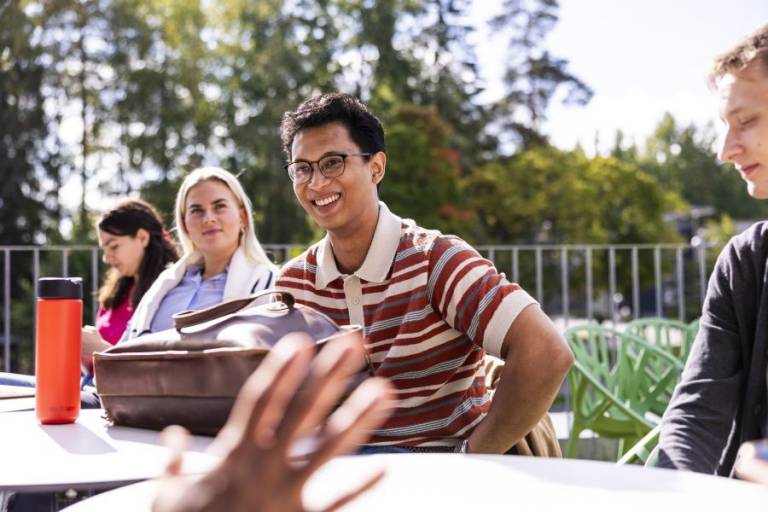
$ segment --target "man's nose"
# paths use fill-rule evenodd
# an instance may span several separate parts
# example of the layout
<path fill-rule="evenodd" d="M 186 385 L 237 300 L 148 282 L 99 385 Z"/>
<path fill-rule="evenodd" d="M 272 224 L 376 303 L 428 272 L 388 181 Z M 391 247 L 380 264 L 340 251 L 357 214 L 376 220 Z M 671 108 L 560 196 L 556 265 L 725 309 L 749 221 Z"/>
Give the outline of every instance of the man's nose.
<path fill-rule="evenodd" d="M 311 163 L 313 171 L 310 177 L 308 184 L 311 188 L 318 189 L 323 187 L 330 179 L 323 174 L 320 170 L 319 164 L 317 162 Z"/>
<path fill-rule="evenodd" d="M 732 162 L 742 149 L 741 145 L 736 135 L 732 129 L 728 128 L 724 136 L 717 155 L 718 159 L 722 162 Z"/>

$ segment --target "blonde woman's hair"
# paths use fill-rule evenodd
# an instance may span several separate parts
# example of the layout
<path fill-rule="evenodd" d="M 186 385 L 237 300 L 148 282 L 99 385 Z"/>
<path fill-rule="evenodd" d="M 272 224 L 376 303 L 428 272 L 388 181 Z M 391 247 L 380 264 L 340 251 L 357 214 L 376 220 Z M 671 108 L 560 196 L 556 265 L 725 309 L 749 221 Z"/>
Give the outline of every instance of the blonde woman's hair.
<path fill-rule="evenodd" d="M 184 257 L 197 251 L 187 232 L 184 222 L 185 208 L 185 201 L 190 190 L 197 185 L 206 181 L 217 181 L 227 186 L 236 199 L 240 207 L 245 209 L 246 224 L 243 235 L 240 239 L 239 245 L 244 251 L 246 257 L 256 263 L 266 265 L 276 271 L 276 266 L 270 261 L 256 236 L 253 220 L 252 204 L 238 179 L 228 171 L 217 167 L 201 167 L 192 171 L 185 177 L 177 194 L 175 204 L 175 223 L 177 230 L 177 235 L 181 245 Z"/>

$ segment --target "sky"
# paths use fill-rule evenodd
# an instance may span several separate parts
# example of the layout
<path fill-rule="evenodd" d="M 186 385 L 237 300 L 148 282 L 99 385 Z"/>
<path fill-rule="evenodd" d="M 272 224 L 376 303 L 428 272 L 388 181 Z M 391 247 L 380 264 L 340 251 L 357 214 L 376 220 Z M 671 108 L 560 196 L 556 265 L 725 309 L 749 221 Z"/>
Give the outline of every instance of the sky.
<path fill-rule="evenodd" d="M 715 99 L 707 84 L 706 75 L 713 57 L 730 47 L 743 36 L 768 22 L 768 0 L 560 0 L 560 19 L 548 38 L 546 47 L 553 55 L 569 60 L 569 70 L 594 90 L 594 95 L 587 107 L 552 105 L 543 129 L 555 145 L 567 149 L 580 142 L 587 152 L 594 152 L 596 131 L 601 152 L 613 145 L 616 130 L 621 129 L 627 139 L 642 144 L 667 110 L 681 123 L 703 125 L 717 120 Z M 496 42 L 486 37 L 487 43 L 478 45 L 478 56 L 489 85 L 489 97 L 500 90 L 498 80 L 490 70 L 500 69 L 498 47 L 503 41 Z"/>

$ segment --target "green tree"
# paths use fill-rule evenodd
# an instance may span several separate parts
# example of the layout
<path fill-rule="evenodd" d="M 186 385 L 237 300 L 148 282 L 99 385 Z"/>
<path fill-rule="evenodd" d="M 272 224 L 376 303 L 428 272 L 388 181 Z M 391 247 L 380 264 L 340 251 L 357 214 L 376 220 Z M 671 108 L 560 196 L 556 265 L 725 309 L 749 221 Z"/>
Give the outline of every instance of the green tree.
<path fill-rule="evenodd" d="M 214 150 L 212 140 L 217 113 L 213 69 L 210 53 L 203 38 L 208 23 L 199 1 L 175 2 L 167 0 L 114 0 L 109 20 L 113 51 L 109 63 L 116 76 L 122 77 L 123 86 L 115 103 L 113 124 L 120 135 L 114 147 L 119 157 L 117 186 L 106 186 L 113 193 L 126 193 L 138 187 L 145 196 L 167 214 L 172 211 L 175 191 L 184 172 L 205 163 L 208 156 Z"/>
<path fill-rule="evenodd" d="M 491 240 L 497 243 L 528 243 L 539 242 L 562 243 L 635 243 L 673 241 L 677 239 L 673 229 L 664 220 L 664 215 L 668 210 L 681 208 L 683 204 L 679 197 L 664 190 L 655 178 L 636 165 L 610 157 L 587 158 L 581 151 L 563 151 L 550 146 L 537 146 L 507 158 L 488 163 L 466 182 L 470 208 L 476 212 Z"/>
<path fill-rule="evenodd" d="M 569 104 L 585 104 L 592 98 L 592 90 L 580 79 L 567 70 L 568 61 L 552 55 L 544 46 L 546 36 L 557 22 L 559 5 L 557 0 L 504 0 L 501 14 L 491 20 L 491 28 L 497 33 L 506 35 L 509 40 L 506 53 L 504 81 L 506 89 L 504 97 L 494 105 L 494 115 L 503 138 L 519 146 L 526 147 L 546 142 L 540 131 L 541 123 L 545 120 L 547 107 L 559 90 L 564 94 L 563 102 Z"/>
<path fill-rule="evenodd" d="M 44 80 L 46 67 L 40 47 L 35 42 L 35 25 L 18 3 L 8 2 L 0 5 L 0 18 L 4 19 L 0 27 L 0 174 L 3 178 L 0 184 L 0 244 L 12 245 L 41 243 L 57 224 L 59 209 L 56 194 L 61 160 L 53 149 L 57 142 L 55 134 L 51 133 L 49 122 L 45 112 Z"/>
<path fill-rule="evenodd" d="M 414 219 L 419 224 L 451 233 L 460 233 L 465 236 L 470 235 L 475 220 L 473 212 L 462 208 L 459 157 L 455 149 L 449 146 L 450 128 L 434 110 L 408 105 L 399 108 L 388 121 L 388 152 L 387 175 L 381 186 L 381 198 L 401 216 Z"/>
<path fill-rule="evenodd" d="M 64 160 L 57 151 L 58 141 L 45 108 L 46 96 L 46 70 L 49 62 L 41 45 L 35 21 L 18 2 L 1 2 L 0 7 L 0 82 L 0 210 L 0 245 L 42 245 L 57 231 L 60 211 L 57 194 L 61 182 L 59 173 Z M 32 334 L 33 310 L 33 259 L 31 253 L 11 252 L 4 258 L 3 265 L 11 265 L 10 297 L 10 322 L 12 350 L 10 361 L 4 360 L 4 351 L 0 352 L 0 367 L 29 372 L 32 368 L 33 340 Z"/>
<path fill-rule="evenodd" d="M 715 152 L 717 138 L 714 128 L 710 125 L 699 128 L 694 125 L 679 126 L 671 114 L 666 113 L 659 122 L 653 134 L 646 142 L 645 152 L 639 158 L 639 163 L 650 173 L 655 176 L 665 188 L 676 192 L 692 205 L 713 207 L 712 216 L 717 218 L 724 214 L 737 219 L 756 219 L 768 217 L 768 204 L 751 198 L 747 195 L 745 184 L 732 165 L 719 163 Z"/>
<path fill-rule="evenodd" d="M 240 178 L 253 200 L 259 239 L 271 242 L 305 242 L 313 237 L 307 218 L 293 196 L 291 184 L 282 167 L 286 160 L 280 149 L 279 125 L 285 111 L 294 108 L 304 99 L 321 91 L 333 91 L 340 64 L 334 56 L 333 45 L 337 37 L 338 13 L 330 2 L 308 0 L 299 2 L 289 8 L 279 1 L 252 2 L 243 0 L 230 2 L 221 6 L 215 17 L 213 50 L 216 62 L 217 84 L 221 91 L 219 99 L 221 144 L 226 155 L 222 160 L 226 168 L 241 173 Z"/>

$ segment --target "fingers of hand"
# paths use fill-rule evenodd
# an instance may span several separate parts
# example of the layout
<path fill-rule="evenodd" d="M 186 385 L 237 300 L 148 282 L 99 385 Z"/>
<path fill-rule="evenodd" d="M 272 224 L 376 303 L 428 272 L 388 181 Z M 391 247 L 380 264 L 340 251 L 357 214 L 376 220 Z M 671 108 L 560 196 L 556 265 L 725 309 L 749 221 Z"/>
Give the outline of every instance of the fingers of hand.
<path fill-rule="evenodd" d="M 287 403 L 305 377 L 313 355 L 312 343 L 308 337 L 296 334 L 287 336 L 279 342 L 245 383 L 237 398 L 230 416 L 220 436 L 219 443 L 237 443 L 249 446 L 254 441 L 258 447 L 265 448 L 271 446 L 274 441 L 274 433 L 284 413 Z"/>
<path fill-rule="evenodd" d="M 288 406 L 285 417 L 279 432 L 280 441 L 287 444 L 315 429 L 325 418 L 333 406 L 337 404 L 340 398 L 347 388 L 350 376 L 356 373 L 364 363 L 364 349 L 359 339 L 341 339 L 330 343 L 320 351 L 311 366 L 310 374 Z"/>
<path fill-rule="evenodd" d="M 165 476 L 180 476 L 183 460 L 183 453 L 186 449 L 189 443 L 189 434 L 187 430 L 182 427 L 176 425 L 172 425 L 164 429 L 161 434 L 161 443 L 169 449 L 169 458 L 165 470 Z"/>
<path fill-rule="evenodd" d="M 381 425 L 390 413 L 393 406 L 393 388 L 386 379 L 376 378 L 371 378 L 362 383 L 342 405 L 331 416 L 322 434 L 322 443 L 303 469 L 307 478 L 318 468 L 332 457 L 353 450 L 370 436 L 370 432 Z"/>

